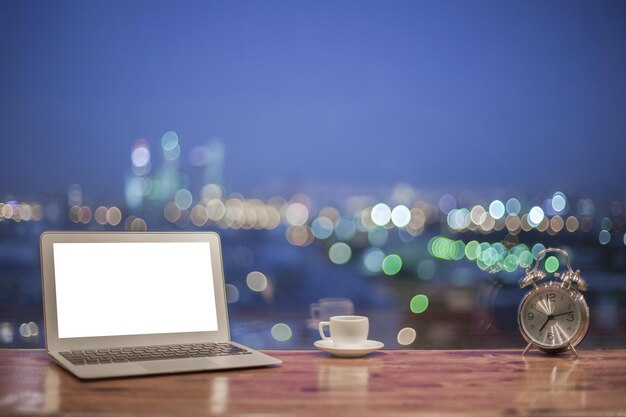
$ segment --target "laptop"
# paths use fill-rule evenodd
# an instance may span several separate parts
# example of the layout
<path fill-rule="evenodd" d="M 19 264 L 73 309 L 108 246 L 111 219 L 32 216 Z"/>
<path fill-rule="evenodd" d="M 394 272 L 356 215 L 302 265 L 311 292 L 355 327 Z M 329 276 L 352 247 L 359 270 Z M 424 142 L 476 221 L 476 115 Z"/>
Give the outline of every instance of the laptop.
<path fill-rule="evenodd" d="M 230 340 L 220 242 L 218 234 L 207 232 L 44 232 L 40 239 L 46 344 L 49 356 L 58 364 L 80 378 L 86 379 L 280 365 L 280 360 L 241 345 Z"/>

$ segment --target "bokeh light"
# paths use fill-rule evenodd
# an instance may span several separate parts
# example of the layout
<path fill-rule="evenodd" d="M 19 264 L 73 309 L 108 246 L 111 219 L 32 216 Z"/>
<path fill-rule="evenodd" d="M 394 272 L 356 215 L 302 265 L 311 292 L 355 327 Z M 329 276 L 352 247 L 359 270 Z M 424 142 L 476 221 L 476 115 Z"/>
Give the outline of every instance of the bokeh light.
<path fill-rule="evenodd" d="M 108 209 L 106 215 L 107 222 L 111 225 L 114 226 L 118 225 L 121 221 L 122 217 L 122 214 L 120 209 L 114 206 Z"/>
<path fill-rule="evenodd" d="M 552 209 L 557 213 L 562 213 L 565 209 L 567 204 L 567 200 L 565 195 L 561 192 L 556 192 L 553 196 L 551 202 Z"/>
<path fill-rule="evenodd" d="M 179 139 L 177 133 L 173 131 L 168 131 L 162 136 L 161 141 L 161 145 L 164 151 L 170 151 L 176 148 L 179 144 Z"/>
<path fill-rule="evenodd" d="M 286 219 L 288 223 L 295 226 L 299 226 L 303 225 L 308 221 L 309 213 L 307 208 L 304 204 L 298 203 L 291 203 L 287 208 L 285 215 Z"/>
<path fill-rule="evenodd" d="M 420 314 L 426 311 L 429 305 L 429 301 L 428 297 L 424 294 L 418 294 L 413 297 L 410 302 L 410 311 L 416 314 Z"/>
<path fill-rule="evenodd" d="M 341 218 L 335 226 L 335 233 L 336 237 L 340 240 L 347 241 L 351 240 L 354 236 L 356 232 L 356 226 L 353 220 L 345 218 Z"/>
<path fill-rule="evenodd" d="M 369 248 L 364 252 L 363 257 L 363 264 L 366 270 L 372 273 L 379 273 L 382 269 L 382 263 L 385 256 L 384 252 L 378 248 Z"/>
<path fill-rule="evenodd" d="M 453 196 L 449 194 L 444 194 L 439 200 L 438 205 L 440 209 L 444 214 L 448 214 L 449 212 L 457 207 L 457 202 L 454 196 Z"/>
<path fill-rule="evenodd" d="M 606 244 L 610 243 L 611 237 L 610 233 L 606 230 L 602 230 L 599 232 L 598 239 L 601 245 L 608 245 Z"/>
<path fill-rule="evenodd" d="M 554 256 L 549 256 L 545 261 L 544 267 L 547 272 L 552 273 L 556 272 L 558 269 L 560 264 L 558 259 Z"/>
<path fill-rule="evenodd" d="M 391 218 L 391 210 L 388 205 L 383 203 L 379 203 L 372 208 L 371 214 L 371 218 L 374 224 L 381 226 L 385 226 L 390 222 Z"/>
<path fill-rule="evenodd" d="M 174 201 L 178 207 L 182 210 L 186 210 L 192 205 L 193 199 L 192 195 L 190 191 L 186 189 L 181 189 L 176 192 L 175 196 Z"/>
<path fill-rule="evenodd" d="M 256 292 L 262 292 L 267 288 L 268 284 L 268 280 L 265 274 L 261 272 L 257 271 L 252 271 L 247 275 L 246 279 L 246 283 L 249 289 Z"/>
<path fill-rule="evenodd" d="M 289 340 L 292 336 L 292 330 L 287 324 L 283 323 L 276 323 L 271 329 L 271 334 L 274 339 L 280 342 L 284 342 Z"/>
<path fill-rule="evenodd" d="M 368 231 L 368 239 L 369 243 L 373 246 L 381 246 L 385 245 L 388 239 L 389 234 L 388 230 L 382 227 L 375 227 Z"/>
<path fill-rule="evenodd" d="M 520 201 L 516 198 L 510 198 L 506 203 L 505 207 L 507 213 L 512 214 L 518 215 L 521 211 L 521 205 Z"/>
<path fill-rule="evenodd" d="M 402 329 L 398 332 L 397 339 L 398 343 L 401 345 L 406 346 L 411 344 L 415 341 L 416 337 L 416 333 L 415 329 L 407 327 Z"/>
<path fill-rule="evenodd" d="M 544 212 L 542 208 L 538 206 L 534 206 L 530 211 L 528 214 L 528 221 L 531 226 L 536 227 L 540 225 L 544 219 L 545 217 Z"/>
<path fill-rule="evenodd" d="M 539 253 L 545 249 L 545 247 L 543 244 L 539 243 L 536 244 L 532 246 L 531 252 L 535 261 L 538 257 Z"/>
<path fill-rule="evenodd" d="M 408 207 L 402 205 L 398 205 L 392 210 L 391 215 L 391 219 L 394 225 L 399 228 L 406 227 L 409 223 L 411 219 L 411 213 Z"/>
<path fill-rule="evenodd" d="M 240 293 L 238 289 L 235 285 L 231 284 L 226 284 L 225 287 L 226 298 L 228 303 L 234 303 L 238 301 L 240 296 Z"/>
<path fill-rule="evenodd" d="M 337 242 L 330 247 L 329 252 L 329 259 L 334 263 L 339 265 L 347 263 L 351 259 L 352 251 L 349 245 L 343 242 Z"/>
<path fill-rule="evenodd" d="M 495 200 L 490 204 L 489 208 L 489 212 L 492 217 L 497 220 L 503 217 L 505 213 L 505 205 L 499 200 Z"/>
<path fill-rule="evenodd" d="M 402 260 L 400 256 L 396 254 L 391 254 L 386 256 L 383 260 L 382 264 L 382 268 L 383 272 L 387 275 L 394 275 L 401 271 L 402 265 Z"/>
<path fill-rule="evenodd" d="M 332 235 L 333 231 L 333 222 L 329 218 L 325 217 L 318 217 L 312 222 L 311 227 L 312 232 L 315 237 L 322 240 L 328 238 Z"/>

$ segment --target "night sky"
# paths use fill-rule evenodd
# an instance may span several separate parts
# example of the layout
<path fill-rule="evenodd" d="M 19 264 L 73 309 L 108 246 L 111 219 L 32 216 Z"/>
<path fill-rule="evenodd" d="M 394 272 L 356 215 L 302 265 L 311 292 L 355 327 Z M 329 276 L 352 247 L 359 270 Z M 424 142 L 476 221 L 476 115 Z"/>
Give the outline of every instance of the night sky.
<path fill-rule="evenodd" d="M 148 138 L 155 153 L 162 133 L 177 131 L 185 160 L 188 150 L 217 136 L 226 144 L 225 177 L 229 189 L 250 194 L 286 179 L 301 184 L 383 186 L 404 182 L 423 188 L 511 188 L 531 193 L 543 189 L 626 198 L 626 2 L 620 1 L 258 1 L 254 2 L 128 1 L 5 1 L 0 2 L 0 199 L 11 193 L 26 199 L 79 182 L 86 194 L 122 199 L 125 175 L 130 171 L 130 148 L 137 138 Z"/>

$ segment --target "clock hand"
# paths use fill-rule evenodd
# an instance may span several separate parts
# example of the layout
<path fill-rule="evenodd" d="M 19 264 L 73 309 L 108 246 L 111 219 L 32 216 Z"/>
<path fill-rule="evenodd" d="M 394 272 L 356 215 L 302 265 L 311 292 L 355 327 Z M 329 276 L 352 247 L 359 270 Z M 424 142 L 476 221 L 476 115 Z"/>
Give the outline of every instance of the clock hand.
<path fill-rule="evenodd" d="M 539 331 L 539 332 L 543 331 L 543 330 L 550 320 L 552 320 L 553 316 L 549 315 L 548 316 L 545 322 L 541 327 Z"/>
<path fill-rule="evenodd" d="M 573 313 L 573 311 L 570 311 L 566 312 L 558 314 L 552 316 L 553 318 L 564 315 Z"/>

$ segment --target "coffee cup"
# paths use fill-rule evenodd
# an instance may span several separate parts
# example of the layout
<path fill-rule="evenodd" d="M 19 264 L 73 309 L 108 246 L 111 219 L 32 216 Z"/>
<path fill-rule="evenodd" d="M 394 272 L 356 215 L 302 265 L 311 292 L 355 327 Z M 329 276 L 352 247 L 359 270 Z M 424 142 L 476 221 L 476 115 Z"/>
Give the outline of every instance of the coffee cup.
<path fill-rule="evenodd" d="M 367 339 L 369 328 L 369 321 L 367 317 L 363 316 L 343 315 L 345 316 L 332 316 L 329 321 L 321 321 L 319 324 L 319 332 L 322 339 L 332 341 L 336 347 L 343 348 L 347 348 L 356 347 L 363 344 Z M 326 336 L 323 328 L 329 326 L 330 337 Z"/>

